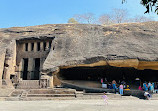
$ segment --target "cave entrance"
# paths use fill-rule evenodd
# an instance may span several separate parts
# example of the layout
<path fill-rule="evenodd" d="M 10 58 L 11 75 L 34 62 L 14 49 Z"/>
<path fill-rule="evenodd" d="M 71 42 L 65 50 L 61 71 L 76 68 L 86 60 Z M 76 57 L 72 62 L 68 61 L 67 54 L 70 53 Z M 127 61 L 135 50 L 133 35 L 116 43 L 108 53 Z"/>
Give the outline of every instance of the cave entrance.
<path fill-rule="evenodd" d="M 148 81 L 155 82 L 158 80 L 158 71 L 156 70 L 148 70 L 150 69 L 142 70 L 138 70 L 134 68 L 126 68 L 120 67 L 102 66 L 97 66 L 95 67 L 75 67 L 71 68 L 63 69 L 60 70 L 60 76 L 62 80 L 73 81 L 90 81 L 94 82 L 95 81 L 96 83 L 100 83 L 100 79 L 103 78 L 103 81 L 106 77 L 107 81 L 107 82 L 111 82 L 112 80 L 116 80 L 117 83 L 119 83 L 124 80 L 127 84 L 132 85 L 139 85 L 138 81 L 135 79 L 138 78 L 141 80 L 141 83 L 146 82 L 144 81 L 150 82 Z"/>
<path fill-rule="evenodd" d="M 22 75 L 21 75 L 23 80 L 39 80 L 40 74 L 40 58 L 28 59 L 30 58 L 24 58 L 23 61 L 23 70 Z"/>
<path fill-rule="evenodd" d="M 32 79 L 37 80 L 39 80 L 40 70 L 40 58 L 35 58 L 35 59 L 34 63 L 35 61 L 34 65 L 35 63 L 34 72 L 34 78 Z"/>
<path fill-rule="evenodd" d="M 28 70 L 28 58 L 25 58 L 23 59 L 24 63 L 24 67 L 23 76 L 23 80 L 27 80 Z"/>

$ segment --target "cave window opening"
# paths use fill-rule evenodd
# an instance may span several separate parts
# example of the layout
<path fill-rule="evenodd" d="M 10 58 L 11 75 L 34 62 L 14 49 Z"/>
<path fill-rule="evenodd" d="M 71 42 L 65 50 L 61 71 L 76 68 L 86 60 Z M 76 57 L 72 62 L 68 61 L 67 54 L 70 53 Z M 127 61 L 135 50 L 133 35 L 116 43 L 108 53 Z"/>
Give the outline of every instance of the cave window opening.
<path fill-rule="evenodd" d="M 49 42 L 49 49 L 51 49 L 51 46 L 52 42 L 50 40 Z"/>
<path fill-rule="evenodd" d="M 25 51 L 28 51 L 28 43 L 25 43 Z"/>
<path fill-rule="evenodd" d="M 35 50 L 34 49 L 34 43 L 31 43 L 31 51 Z"/>
<path fill-rule="evenodd" d="M 46 42 L 44 42 L 43 45 L 44 51 L 46 51 Z"/>
<path fill-rule="evenodd" d="M 40 42 L 38 42 L 37 45 L 37 51 L 40 51 Z"/>

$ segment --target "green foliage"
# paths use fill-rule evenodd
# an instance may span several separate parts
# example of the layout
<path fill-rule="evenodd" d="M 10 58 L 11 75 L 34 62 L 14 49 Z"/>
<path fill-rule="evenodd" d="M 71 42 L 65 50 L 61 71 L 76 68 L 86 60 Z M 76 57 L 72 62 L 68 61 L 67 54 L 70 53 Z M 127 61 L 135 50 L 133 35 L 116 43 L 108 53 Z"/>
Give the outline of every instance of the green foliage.
<path fill-rule="evenodd" d="M 68 23 L 78 24 L 78 20 L 77 22 L 74 18 L 70 18 L 68 21 Z"/>
<path fill-rule="evenodd" d="M 158 15 L 158 0 L 141 0 L 140 2 L 142 5 L 146 7 L 146 9 L 145 13 L 150 13 L 150 11 L 153 11 L 153 7 L 155 11 Z M 122 0 L 122 4 L 123 3 L 127 0 Z"/>

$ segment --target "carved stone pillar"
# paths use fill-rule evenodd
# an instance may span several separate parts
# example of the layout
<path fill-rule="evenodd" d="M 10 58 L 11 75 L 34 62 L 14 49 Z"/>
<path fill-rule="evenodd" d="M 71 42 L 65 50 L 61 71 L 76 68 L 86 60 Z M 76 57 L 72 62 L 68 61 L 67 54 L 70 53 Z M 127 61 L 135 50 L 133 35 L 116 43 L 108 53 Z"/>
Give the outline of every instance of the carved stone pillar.
<path fill-rule="evenodd" d="M 51 77 L 50 75 L 49 83 L 49 87 L 52 88 L 54 87 L 53 82 L 53 73 Z"/>
<path fill-rule="evenodd" d="M 28 75 L 27 79 L 29 80 L 33 79 L 34 76 L 32 72 L 34 69 L 33 70 L 34 66 L 34 59 L 33 58 L 29 58 L 28 61 Z"/>
<path fill-rule="evenodd" d="M 22 75 L 24 68 L 24 63 L 23 59 L 21 59 L 18 69 L 18 73 L 17 77 L 18 75 L 18 80 L 20 80 L 20 78 L 23 78 L 23 73 Z"/>
<path fill-rule="evenodd" d="M 34 45 L 34 52 L 37 52 L 37 42 L 35 42 Z"/>
<path fill-rule="evenodd" d="M 22 51 L 25 51 L 25 43 L 23 43 L 22 46 Z"/>
<path fill-rule="evenodd" d="M 28 51 L 31 51 L 31 43 L 28 43 Z"/>
<path fill-rule="evenodd" d="M 40 50 L 43 51 L 44 51 L 44 47 L 42 46 L 44 46 L 42 41 L 41 43 L 40 41 Z"/>
<path fill-rule="evenodd" d="M 46 50 L 49 50 L 49 42 L 47 40 L 46 45 Z"/>

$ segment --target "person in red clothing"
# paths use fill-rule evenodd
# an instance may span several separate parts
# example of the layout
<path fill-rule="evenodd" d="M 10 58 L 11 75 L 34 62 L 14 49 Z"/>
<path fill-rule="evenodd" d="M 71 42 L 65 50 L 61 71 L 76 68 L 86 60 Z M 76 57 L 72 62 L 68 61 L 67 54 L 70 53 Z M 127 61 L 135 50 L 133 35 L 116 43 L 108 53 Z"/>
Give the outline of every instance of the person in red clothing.
<path fill-rule="evenodd" d="M 101 84 L 103 84 L 103 78 L 101 78 Z"/>

